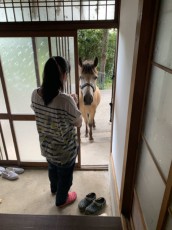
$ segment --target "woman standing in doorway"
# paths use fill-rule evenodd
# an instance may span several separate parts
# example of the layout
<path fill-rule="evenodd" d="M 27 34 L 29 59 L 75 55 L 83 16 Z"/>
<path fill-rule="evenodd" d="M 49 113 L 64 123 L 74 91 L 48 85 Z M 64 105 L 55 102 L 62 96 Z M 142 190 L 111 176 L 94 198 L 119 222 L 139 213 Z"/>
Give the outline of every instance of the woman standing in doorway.
<path fill-rule="evenodd" d="M 76 127 L 81 127 L 82 123 L 82 117 L 80 112 L 77 107 L 78 99 L 75 94 L 71 95 L 64 93 L 64 89 L 68 74 L 70 70 L 70 67 L 67 61 L 63 57 L 57 56 L 49 58 L 44 67 L 43 76 L 43 82 L 40 88 L 34 90 L 32 94 L 32 102 L 31 106 L 35 113 L 36 123 L 40 142 L 41 154 L 47 159 L 48 165 L 48 172 L 50 183 L 50 187 L 52 194 L 56 194 L 56 206 L 63 207 L 75 201 L 77 196 L 76 192 L 69 192 L 73 179 L 73 172 L 78 149 Z"/>

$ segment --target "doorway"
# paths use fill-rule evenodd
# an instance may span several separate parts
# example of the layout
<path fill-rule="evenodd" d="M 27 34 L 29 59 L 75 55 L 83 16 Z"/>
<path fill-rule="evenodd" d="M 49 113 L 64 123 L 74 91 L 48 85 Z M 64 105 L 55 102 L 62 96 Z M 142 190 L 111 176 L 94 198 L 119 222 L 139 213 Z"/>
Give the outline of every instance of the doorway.
<path fill-rule="evenodd" d="M 85 131 L 86 127 L 84 122 L 81 128 L 81 164 L 83 168 L 89 168 L 91 167 L 95 169 L 97 168 L 108 169 L 110 151 L 111 145 L 111 131 L 112 125 L 111 112 L 111 107 L 113 99 L 113 95 L 112 91 L 114 80 L 114 73 L 115 69 L 114 62 L 115 64 L 116 47 L 117 29 L 100 29 L 88 29 L 78 30 L 78 56 L 81 57 L 82 61 L 89 60 L 93 61 L 96 56 L 98 59 L 98 63 L 97 67 L 98 73 L 96 83 L 100 90 L 101 97 L 100 102 L 96 109 L 95 118 L 95 123 L 96 127 L 93 130 L 93 140 L 90 141 L 88 137 L 85 137 Z"/>
<path fill-rule="evenodd" d="M 42 81 L 42 73 L 44 65 L 49 56 L 61 55 L 65 57 L 70 63 L 72 67 L 70 75 L 67 83 L 66 92 L 69 93 L 79 92 L 78 68 L 78 64 L 75 57 L 77 57 L 77 39 L 76 32 L 70 33 L 66 37 L 64 31 L 56 36 L 46 37 L 25 37 L 3 38 L 0 39 L 1 68 L 0 97 L 0 102 L 2 106 L 0 108 L 0 132 L 1 160 L 6 164 L 16 164 L 22 166 L 45 166 L 46 162 L 45 158 L 41 156 L 38 136 L 35 124 L 35 120 L 33 112 L 30 106 L 31 102 L 30 99 L 33 89 L 40 86 Z M 111 78 L 111 82 L 107 84 L 99 81 L 98 85 L 101 91 L 101 101 L 96 113 L 96 128 L 94 131 L 94 142 L 90 143 L 88 139 L 84 137 L 85 127 L 84 122 L 80 130 L 78 130 L 78 138 L 80 141 L 80 151 L 77 159 L 76 166 L 78 168 L 87 166 L 92 169 L 98 167 L 98 168 L 107 169 L 109 160 L 111 137 L 111 109 L 110 104 L 112 100 L 112 92 L 113 72 L 109 73 L 109 78 Z M 111 62 L 113 67 L 114 58 Z M 109 85 L 105 87 L 101 85 Z"/>

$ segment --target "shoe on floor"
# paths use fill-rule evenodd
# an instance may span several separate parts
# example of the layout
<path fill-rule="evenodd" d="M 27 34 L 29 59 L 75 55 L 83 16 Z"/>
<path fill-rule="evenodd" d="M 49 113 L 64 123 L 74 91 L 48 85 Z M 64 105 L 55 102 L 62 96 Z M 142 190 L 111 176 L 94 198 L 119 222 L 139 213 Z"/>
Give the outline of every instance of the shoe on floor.
<path fill-rule="evenodd" d="M 2 178 L 4 178 L 8 180 L 12 180 L 10 181 L 15 180 L 19 178 L 18 174 L 14 173 L 16 172 L 5 170 L 6 171 L 2 172 Z"/>
<path fill-rule="evenodd" d="M 1 166 L 0 167 L 0 177 L 3 171 L 4 173 L 5 169 L 5 168 Z"/>
<path fill-rule="evenodd" d="M 86 207 L 85 212 L 86 215 L 92 215 L 96 214 L 101 210 L 103 209 L 106 204 L 106 202 L 105 198 L 101 197 L 93 201 L 90 205 Z"/>
<path fill-rule="evenodd" d="M 76 200 L 77 196 L 76 192 L 69 192 L 68 195 L 66 202 L 62 205 L 56 206 L 60 208 L 61 208 L 66 206 L 72 203 Z"/>
<path fill-rule="evenodd" d="M 93 201 L 94 200 L 96 199 L 96 195 L 93 191 L 92 193 L 87 194 L 84 199 L 83 199 L 79 202 L 78 207 L 81 212 L 84 212 L 87 206 L 90 205 Z"/>
<path fill-rule="evenodd" d="M 11 171 L 12 171 L 18 174 L 22 174 L 24 171 L 24 169 L 23 168 L 15 167 L 7 167 L 6 170 Z"/>

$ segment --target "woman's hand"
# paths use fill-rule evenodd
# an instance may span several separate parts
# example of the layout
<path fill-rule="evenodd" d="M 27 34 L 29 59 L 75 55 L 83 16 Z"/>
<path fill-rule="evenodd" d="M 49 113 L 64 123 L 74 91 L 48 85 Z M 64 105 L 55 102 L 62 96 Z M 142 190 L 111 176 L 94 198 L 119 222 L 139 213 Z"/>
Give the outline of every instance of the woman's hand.
<path fill-rule="evenodd" d="M 76 94 L 70 94 L 73 98 L 76 103 L 77 105 L 78 103 L 78 95 Z"/>

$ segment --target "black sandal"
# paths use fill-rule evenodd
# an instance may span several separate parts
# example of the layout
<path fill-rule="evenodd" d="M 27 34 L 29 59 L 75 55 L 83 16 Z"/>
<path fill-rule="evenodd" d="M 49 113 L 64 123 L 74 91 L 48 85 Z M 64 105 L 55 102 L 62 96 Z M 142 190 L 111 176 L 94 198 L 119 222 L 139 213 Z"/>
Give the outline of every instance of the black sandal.
<path fill-rule="evenodd" d="M 103 209 L 106 204 L 106 202 L 105 198 L 101 197 L 93 201 L 90 205 L 86 207 L 85 212 L 86 215 L 92 215 L 96 214 L 101 210 Z"/>
<path fill-rule="evenodd" d="M 93 192 L 88 194 L 87 193 L 86 197 L 79 202 L 78 207 L 81 212 L 84 212 L 87 206 L 91 204 L 96 198 L 96 194 Z"/>

